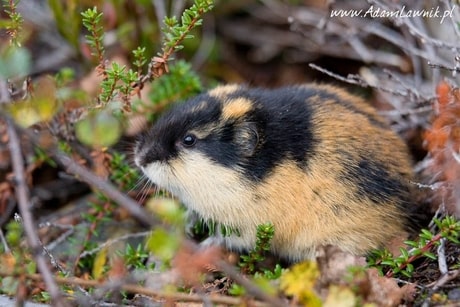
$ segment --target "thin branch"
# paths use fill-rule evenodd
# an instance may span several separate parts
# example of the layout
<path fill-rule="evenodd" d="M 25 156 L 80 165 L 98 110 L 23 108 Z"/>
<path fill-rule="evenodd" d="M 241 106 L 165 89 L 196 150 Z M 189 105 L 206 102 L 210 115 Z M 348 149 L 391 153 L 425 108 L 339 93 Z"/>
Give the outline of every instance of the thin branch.
<path fill-rule="evenodd" d="M 445 48 L 448 50 L 454 50 L 458 53 L 460 50 L 460 45 L 436 39 L 429 36 L 423 32 L 416 26 L 410 21 L 410 18 L 398 18 L 398 21 L 401 21 L 408 27 L 411 34 L 419 38 L 425 43 L 432 45 L 436 47 Z M 382 8 L 388 11 L 396 9 L 401 9 L 400 5 L 396 8 L 391 8 L 381 1 L 377 0 L 368 0 L 369 3 L 377 5 Z"/>
<path fill-rule="evenodd" d="M 56 151 L 52 154 L 54 159 L 63 165 L 68 173 L 76 176 L 81 181 L 86 183 L 95 188 L 114 201 L 129 211 L 131 215 L 144 224 L 150 226 L 158 224 L 153 216 L 144 210 L 139 204 L 129 197 L 121 192 L 111 183 L 102 179 L 86 168 L 79 164 L 70 157 L 60 152 Z"/>
<path fill-rule="evenodd" d="M 22 217 L 24 229 L 26 237 L 35 259 L 38 268 L 42 275 L 48 291 L 55 306 L 69 306 L 64 300 L 51 272 L 48 266 L 48 262 L 42 251 L 43 247 L 38 236 L 38 232 L 34 224 L 33 218 L 30 210 L 31 206 L 28 188 L 26 184 L 25 173 L 18 135 L 15 127 L 13 123 L 10 119 L 6 119 L 9 139 L 9 148 L 11 156 L 13 170 L 16 184 L 15 191 L 19 210 Z"/>
<path fill-rule="evenodd" d="M 111 289 L 119 289 L 130 293 L 143 295 L 160 299 L 170 299 L 175 301 L 192 302 L 203 302 L 203 297 L 197 294 L 191 294 L 167 291 L 160 291 L 133 284 L 128 284 L 123 280 L 116 280 L 103 283 L 97 280 L 87 280 L 74 277 L 69 278 L 63 277 L 56 277 L 56 282 L 61 285 L 78 286 L 86 288 L 91 288 L 93 287 Z M 222 304 L 235 306 L 239 306 L 248 302 L 246 299 L 213 294 L 206 297 L 212 302 L 216 304 Z M 38 281 L 39 282 L 43 281 L 43 277 L 38 274 L 28 274 L 24 276 L 30 280 Z M 262 302 L 254 301 L 250 301 L 250 306 L 263 307 L 268 305 Z M 11 277 L 10 273 L 0 271 L 0 276 L 5 277 Z M 283 306 L 284 304 L 276 306 Z"/>
<path fill-rule="evenodd" d="M 128 234 L 112 239 L 109 240 L 101 244 L 100 244 L 95 248 L 91 250 L 85 251 L 84 252 L 80 254 L 80 258 L 83 258 L 87 256 L 96 254 L 97 253 L 104 248 L 117 243 L 131 238 L 144 237 L 148 236 L 151 232 L 150 231 L 146 231 L 144 232 L 135 233 L 131 234 L 132 233 Z"/>
<path fill-rule="evenodd" d="M 449 67 L 442 64 L 436 64 L 429 61 L 428 64 L 429 66 L 433 68 L 437 68 L 447 70 L 455 73 L 456 72 L 460 72 L 460 67 Z"/>
<path fill-rule="evenodd" d="M 456 269 L 458 270 L 454 270 L 450 271 L 443 275 L 436 281 L 425 286 L 428 287 L 432 287 L 433 291 L 435 291 L 447 283 L 453 280 L 458 278 L 460 275 L 460 269 Z"/>
<path fill-rule="evenodd" d="M 9 253 L 10 251 L 10 249 L 6 240 L 4 236 L 3 230 L 0 227 L 0 241 L 3 247 L 4 253 Z"/>
<path fill-rule="evenodd" d="M 358 75 L 352 75 L 350 74 L 346 77 L 341 76 L 330 71 L 315 64 L 311 63 L 309 65 L 310 69 L 311 68 L 319 71 L 323 73 L 340 81 L 342 81 L 351 84 L 358 85 L 365 88 L 370 86 L 369 84 Z"/>
<path fill-rule="evenodd" d="M 361 76 L 354 74 L 350 74 L 346 77 L 339 75 L 317 65 L 310 62 L 309 67 L 319 71 L 327 75 L 343 82 L 351 84 L 358 85 L 365 88 L 369 87 L 398 96 L 409 98 L 412 98 L 409 96 L 413 96 L 413 98 L 419 98 L 425 101 L 431 99 L 432 97 L 427 98 L 423 95 L 422 95 L 415 89 L 405 84 L 402 84 L 406 90 L 401 90 L 393 88 L 389 88 L 374 84 L 371 84 L 364 80 Z M 391 78 L 395 78 L 395 75 L 386 71 Z"/>
<path fill-rule="evenodd" d="M 438 259 L 438 264 L 439 270 L 442 275 L 444 275 L 448 273 L 448 267 L 446 258 L 445 249 L 446 239 L 444 238 L 440 240 L 440 244 L 437 249 Z"/>
<path fill-rule="evenodd" d="M 0 78 L 0 105 L 3 104 L 8 103 L 11 101 L 11 97 L 10 93 L 8 89 L 8 85 L 7 81 L 2 78 Z"/>

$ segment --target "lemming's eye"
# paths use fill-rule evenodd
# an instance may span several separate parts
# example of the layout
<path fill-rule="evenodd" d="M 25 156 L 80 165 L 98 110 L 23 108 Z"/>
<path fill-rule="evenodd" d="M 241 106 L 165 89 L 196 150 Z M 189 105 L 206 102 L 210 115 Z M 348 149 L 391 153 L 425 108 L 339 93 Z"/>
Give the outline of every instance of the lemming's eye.
<path fill-rule="evenodd" d="M 196 137 L 194 135 L 190 134 L 187 134 L 182 140 L 182 144 L 186 146 L 186 147 L 190 147 L 194 145 L 196 142 Z"/>

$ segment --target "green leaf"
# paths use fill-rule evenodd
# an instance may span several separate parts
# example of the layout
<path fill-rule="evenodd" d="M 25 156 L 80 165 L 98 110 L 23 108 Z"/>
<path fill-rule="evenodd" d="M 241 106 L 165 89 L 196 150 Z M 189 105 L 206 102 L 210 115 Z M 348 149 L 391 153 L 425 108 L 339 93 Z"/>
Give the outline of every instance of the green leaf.
<path fill-rule="evenodd" d="M 382 261 L 381 262 L 382 265 L 394 266 L 394 261 L 392 260 L 384 260 Z"/>
<path fill-rule="evenodd" d="M 165 220 L 169 223 L 177 225 L 185 225 L 185 212 L 177 201 L 167 198 L 159 198 L 155 197 L 157 198 L 152 198 L 147 202 L 146 207 L 148 210 L 153 212 L 160 217 Z"/>
<path fill-rule="evenodd" d="M 427 251 L 423 253 L 424 256 L 433 260 L 436 260 L 437 259 L 436 255 L 431 252 Z"/>
<path fill-rule="evenodd" d="M 412 273 L 414 271 L 414 267 L 413 264 L 409 263 L 408 263 L 406 267 L 406 271 L 410 273 Z"/>
<path fill-rule="evenodd" d="M 458 236 L 448 236 L 447 239 L 452 242 L 456 244 L 460 244 L 460 242 L 458 238 Z"/>
<path fill-rule="evenodd" d="M 245 288 L 235 283 L 234 282 L 228 291 L 229 294 L 235 296 L 242 296 L 246 294 L 246 292 Z"/>
<path fill-rule="evenodd" d="M 406 259 L 409 257 L 409 254 L 407 250 L 406 249 L 401 247 L 400 250 L 402 256 Z"/>
<path fill-rule="evenodd" d="M 7 276 L 8 277 L 3 277 L 0 282 L 0 288 L 2 292 L 8 295 L 13 296 L 16 294 L 19 283 L 19 279 L 15 277 L 11 277 Z"/>
<path fill-rule="evenodd" d="M 411 247 L 416 247 L 414 248 L 418 247 L 418 243 L 414 241 L 412 241 L 406 240 L 408 241 L 404 241 L 404 245 L 405 244 Z"/>
<path fill-rule="evenodd" d="M 8 79 L 27 76 L 30 72 L 31 64 L 31 56 L 28 50 L 24 48 L 11 47 L 6 50 L 0 57 L 0 78 Z"/>
<path fill-rule="evenodd" d="M 92 112 L 87 117 L 76 124 L 76 134 L 78 139 L 84 144 L 96 147 L 107 147 L 116 143 L 119 139 L 122 133 L 121 124 L 112 114 L 105 110 L 99 110 L 99 112 Z"/>
<path fill-rule="evenodd" d="M 421 236 L 423 235 L 424 238 L 430 240 L 433 236 L 433 235 L 430 231 L 426 229 L 422 229 L 421 232 Z"/>
<path fill-rule="evenodd" d="M 181 240 L 180 236 L 174 233 L 169 233 L 165 231 L 165 230 L 161 228 L 156 228 L 158 229 L 153 230 L 147 241 L 147 246 L 151 252 L 164 261 L 168 261 L 172 259 L 172 258 L 176 253 L 179 247 Z"/>

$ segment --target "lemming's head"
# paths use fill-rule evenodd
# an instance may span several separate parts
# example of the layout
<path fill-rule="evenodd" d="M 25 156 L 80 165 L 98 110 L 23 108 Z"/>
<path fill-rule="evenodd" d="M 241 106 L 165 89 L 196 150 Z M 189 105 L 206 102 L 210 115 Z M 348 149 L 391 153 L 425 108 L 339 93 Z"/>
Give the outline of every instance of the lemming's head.
<path fill-rule="evenodd" d="M 250 182 L 261 181 L 277 165 L 287 158 L 293 159 L 303 165 L 307 156 L 308 148 L 313 146 L 314 141 L 309 121 L 310 113 L 304 99 L 293 98 L 277 101 L 287 93 L 270 92 L 233 85 L 220 87 L 178 104 L 159 119 L 149 131 L 141 137 L 136 147 L 135 156 L 136 163 L 154 183 L 168 189 L 178 175 L 188 176 L 183 180 L 201 180 L 200 175 L 216 176 L 234 173 L 233 176 L 241 176 Z"/>

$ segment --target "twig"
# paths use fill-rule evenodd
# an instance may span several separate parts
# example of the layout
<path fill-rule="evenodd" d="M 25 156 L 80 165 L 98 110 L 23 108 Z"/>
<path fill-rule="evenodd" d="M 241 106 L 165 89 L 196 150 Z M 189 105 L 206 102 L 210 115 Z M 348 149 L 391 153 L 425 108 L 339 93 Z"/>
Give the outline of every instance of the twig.
<path fill-rule="evenodd" d="M 1 242 L 5 253 L 9 253 L 10 251 L 9 247 L 4 236 L 3 230 L 0 227 L 0 240 Z"/>
<path fill-rule="evenodd" d="M 63 242 L 75 232 L 74 226 L 70 225 L 63 225 L 53 224 L 49 222 L 48 222 L 37 225 L 39 228 L 48 227 L 54 227 L 59 228 L 59 229 L 64 231 L 64 232 L 60 234 L 60 236 L 47 245 L 46 244 L 46 248 L 50 251 L 54 250 L 54 248 Z"/>
<path fill-rule="evenodd" d="M 11 101 L 11 96 L 9 92 L 8 87 L 7 81 L 2 78 L 0 78 L 0 105 L 3 104 L 7 103 Z"/>
<path fill-rule="evenodd" d="M 425 97 L 415 90 L 409 88 L 411 87 L 406 85 L 403 86 L 408 89 L 404 91 L 393 88 L 387 88 L 379 85 L 371 84 L 364 80 L 361 76 L 354 74 L 350 74 L 346 77 L 336 74 L 332 72 L 313 63 L 309 63 L 309 67 L 310 67 L 338 80 L 354 85 L 358 85 L 365 88 L 369 87 L 398 96 L 409 98 L 414 95 L 414 98 L 421 97 L 425 100 L 429 100 Z M 393 78 L 394 76 L 393 74 L 389 75 Z"/>
<path fill-rule="evenodd" d="M 104 287 L 108 289 L 119 289 L 130 293 L 143 295 L 163 299 L 171 299 L 175 301 L 194 302 L 203 302 L 203 299 L 200 295 L 166 291 L 165 292 L 151 289 L 135 284 L 127 284 L 122 280 L 116 280 L 103 283 L 97 280 L 86 280 L 74 277 L 69 278 L 63 277 L 56 277 L 56 282 L 61 285 L 80 286 L 85 288 L 96 287 Z M 210 301 L 216 304 L 222 304 L 234 306 L 239 306 L 248 301 L 247 300 L 239 298 L 212 294 L 207 296 Z M 42 282 L 44 278 L 39 274 L 25 274 L 26 279 Z M 263 307 L 268 305 L 261 302 L 251 301 L 251 306 Z M 11 277 L 9 273 L 0 271 L 0 276 L 5 277 Z"/>
<path fill-rule="evenodd" d="M 131 238 L 144 237 L 148 236 L 151 232 L 149 231 L 144 231 L 146 232 L 142 232 L 124 235 L 113 239 L 111 239 L 101 244 L 100 244 L 95 248 L 91 250 L 87 251 L 84 252 L 80 254 L 80 258 L 95 254 L 106 247 L 124 240 Z"/>
<path fill-rule="evenodd" d="M 428 287 L 432 287 L 433 289 L 433 291 L 435 291 L 450 281 L 455 279 L 460 276 L 460 269 L 456 269 L 458 270 L 449 271 L 445 274 L 443 275 L 436 281 L 426 286 Z"/>
<path fill-rule="evenodd" d="M 6 119 L 9 139 L 9 148 L 11 156 L 13 170 L 16 184 L 15 191 L 19 210 L 23 220 L 23 224 L 26 237 L 31 249 L 39 270 L 42 275 L 51 299 L 55 306 L 69 306 L 63 299 L 58 287 L 51 272 L 48 267 L 48 263 L 42 252 L 43 248 L 39 239 L 37 230 L 35 228 L 32 215 L 30 211 L 31 206 L 29 196 L 29 194 L 24 174 L 25 170 L 24 169 L 21 150 L 18 136 L 13 123 L 10 119 Z"/>
<path fill-rule="evenodd" d="M 448 67 L 444 65 L 440 64 L 436 64 L 429 61 L 428 64 L 430 67 L 434 68 L 438 68 L 446 70 L 453 72 L 460 72 L 460 67 Z"/>
<path fill-rule="evenodd" d="M 440 271 L 442 275 L 444 275 L 448 273 L 448 267 L 446 259 L 445 250 L 445 246 L 446 240 L 447 239 L 443 238 L 440 240 L 440 244 L 437 249 L 438 259 L 438 266 Z"/>
<path fill-rule="evenodd" d="M 460 45 L 456 44 L 452 44 L 448 42 L 439 40 L 431 37 L 427 35 L 427 34 L 423 32 L 417 27 L 410 22 L 410 18 L 401 18 L 397 19 L 400 20 L 408 27 L 411 32 L 411 34 L 418 37 L 425 43 L 435 46 L 435 47 L 446 48 L 446 50 L 454 50 L 458 53 L 460 49 Z M 381 1 L 377 0 L 368 0 L 368 3 L 375 4 L 388 11 L 392 10 L 386 4 Z M 401 9 L 401 7 L 397 7 L 397 9 Z"/>
<path fill-rule="evenodd" d="M 311 63 L 310 62 L 309 67 L 310 67 L 338 80 L 351 84 L 358 85 L 365 88 L 370 86 L 369 84 L 358 75 L 354 75 L 350 74 L 346 77 L 341 76 L 321 67 L 315 64 Z"/>
<path fill-rule="evenodd" d="M 80 180 L 99 190 L 101 192 L 106 196 L 114 201 L 129 211 L 131 215 L 144 224 L 150 226 L 157 224 L 154 217 L 148 213 L 137 203 L 132 199 L 121 192 L 111 183 L 102 179 L 83 166 L 79 164 L 70 157 L 60 152 L 55 151 L 52 155 L 53 155 L 55 159 L 65 167 L 67 172 L 76 176 Z"/>
<path fill-rule="evenodd" d="M 396 83 L 400 85 L 406 92 L 409 96 L 412 96 L 410 101 L 418 101 L 422 100 L 424 95 L 421 94 L 414 85 L 407 84 L 398 76 L 393 72 L 387 69 L 384 69 L 383 72 L 390 78 L 396 80 Z"/>

